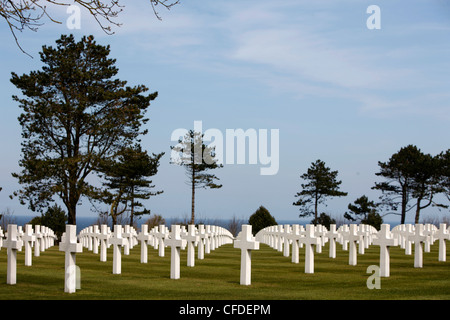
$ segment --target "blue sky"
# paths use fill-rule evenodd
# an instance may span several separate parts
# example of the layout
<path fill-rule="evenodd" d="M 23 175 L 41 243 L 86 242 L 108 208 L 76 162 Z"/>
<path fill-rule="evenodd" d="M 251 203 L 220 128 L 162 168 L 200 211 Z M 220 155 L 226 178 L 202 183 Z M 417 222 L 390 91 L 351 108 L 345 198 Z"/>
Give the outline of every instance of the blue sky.
<path fill-rule="evenodd" d="M 448 87 L 450 80 L 450 4 L 443 0 L 403 1 L 365 0 L 279 1 L 209 1 L 191 0 L 182 2 L 169 11 L 159 8 L 163 21 L 155 19 L 149 1 L 134 1 L 126 6 L 116 21 L 122 23 L 121 27 L 113 27 L 114 35 L 106 35 L 87 12 L 81 12 L 81 29 L 69 30 L 65 23 L 69 15 L 61 8 L 54 10 L 54 17 L 63 24 L 46 23 L 38 32 L 26 31 L 18 34 L 20 43 L 33 59 L 20 52 L 5 24 L 0 30 L 2 45 L 0 64 L 0 95 L 2 99 L 0 126 L 2 157 L 0 164 L 0 210 L 11 209 L 17 214 L 33 214 L 7 196 L 20 187 L 10 173 L 19 171 L 21 129 L 17 120 L 20 110 L 10 97 L 18 91 L 9 81 L 11 72 L 26 73 L 41 67 L 38 54 L 43 44 L 52 45 L 61 34 L 73 33 L 78 40 L 82 35 L 94 35 L 98 44 L 111 44 L 111 57 L 116 58 L 120 77 L 131 85 L 144 84 L 160 95 L 149 107 L 149 133 L 143 140 L 143 146 L 151 152 L 166 152 L 154 182 L 164 193 L 147 201 L 148 208 L 164 217 L 186 217 L 190 215 L 190 189 L 186 184 L 183 169 L 169 164 L 171 132 L 178 128 L 192 129 L 195 120 L 202 120 L 203 129 L 216 128 L 225 133 L 226 129 L 280 129 L 280 168 L 275 176 L 260 176 L 259 165 L 228 165 L 215 172 L 223 184 L 221 190 L 198 190 L 196 202 L 197 216 L 204 218 L 248 218 L 260 205 L 264 205 L 278 220 L 298 220 L 298 208 L 293 206 L 295 192 L 300 191 L 300 176 L 316 159 L 321 159 L 333 170 L 338 170 L 342 190 L 349 193 L 347 197 L 330 200 L 319 209 L 338 217 L 345 212 L 348 204 L 363 194 L 376 201 L 380 194 L 370 189 L 377 180 L 378 161 L 385 161 L 402 147 L 411 144 L 417 145 L 423 152 L 436 154 L 449 148 L 450 93 Z M 370 30 L 366 27 L 367 7 L 374 4 L 381 8 L 381 30 Z M 78 212 L 78 216 L 93 216 L 86 199 Z M 434 209 L 426 209 L 422 214 L 435 214 Z M 397 221 L 399 217 L 386 217 L 386 220 Z M 413 221 L 412 212 L 406 221 Z"/>

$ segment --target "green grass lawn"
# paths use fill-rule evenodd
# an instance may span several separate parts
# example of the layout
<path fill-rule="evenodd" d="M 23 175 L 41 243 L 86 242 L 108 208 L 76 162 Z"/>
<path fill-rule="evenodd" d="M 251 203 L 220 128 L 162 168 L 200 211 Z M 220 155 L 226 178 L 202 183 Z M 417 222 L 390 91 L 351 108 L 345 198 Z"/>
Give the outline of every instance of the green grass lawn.
<path fill-rule="evenodd" d="M 379 250 L 378 246 L 371 246 L 364 255 L 358 255 L 358 266 L 348 266 L 348 251 L 342 251 L 339 244 L 336 259 L 328 259 L 328 244 L 323 248 L 323 252 L 319 254 L 315 253 L 315 274 L 304 274 L 304 249 L 300 249 L 300 264 L 291 264 L 291 258 L 283 257 L 282 253 L 262 244 L 260 250 L 252 252 L 252 283 L 249 287 L 239 285 L 240 271 L 240 249 L 234 249 L 232 245 L 225 245 L 206 255 L 204 260 L 196 260 L 196 267 L 186 267 L 186 251 L 182 250 L 181 269 L 181 279 L 175 280 L 170 279 L 170 248 L 166 248 L 166 257 L 158 257 L 158 251 L 149 246 L 149 263 L 140 264 L 140 246 L 135 246 L 128 257 L 122 254 L 122 275 L 112 275 L 112 246 L 108 251 L 108 262 L 99 262 L 99 256 L 83 248 L 83 253 L 77 255 L 77 263 L 81 272 L 81 289 L 72 294 L 64 294 L 64 254 L 55 246 L 41 253 L 40 257 L 33 257 L 33 266 L 29 267 L 24 266 L 24 252 L 18 252 L 17 277 L 17 285 L 6 285 L 6 249 L 0 250 L 0 299 L 82 299 L 86 300 L 117 299 L 212 300 L 243 300 L 364 299 L 450 299 L 450 256 L 447 252 L 447 262 L 438 262 L 437 242 L 429 253 L 424 253 L 424 268 L 414 268 L 414 255 L 406 256 L 403 249 L 391 247 L 391 277 L 381 279 L 381 289 L 367 289 L 366 282 L 370 274 L 366 273 L 368 265 L 378 265 Z"/>

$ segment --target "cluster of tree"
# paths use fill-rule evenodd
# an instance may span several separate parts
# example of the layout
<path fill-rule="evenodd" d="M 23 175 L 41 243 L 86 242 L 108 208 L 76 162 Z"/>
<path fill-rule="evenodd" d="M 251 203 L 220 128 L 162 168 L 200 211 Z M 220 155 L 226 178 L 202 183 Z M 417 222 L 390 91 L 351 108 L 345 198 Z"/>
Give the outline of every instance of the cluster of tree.
<path fill-rule="evenodd" d="M 436 201 L 438 194 L 442 194 L 450 201 L 450 149 L 434 156 L 422 153 L 414 144 L 402 148 L 386 162 L 378 162 L 380 170 L 376 175 L 383 178 L 383 182 L 376 182 L 372 189 L 381 191 L 380 202 L 376 203 L 369 200 L 367 196 L 363 195 L 348 205 L 349 212 L 344 213 L 344 218 L 349 220 L 372 225 L 379 229 L 382 222 L 381 212 L 384 216 L 388 214 L 400 215 L 400 223 L 405 223 L 406 214 L 411 210 L 415 210 L 415 223 L 419 223 L 420 211 L 432 205 L 438 208 L 446 208 L 450 206 Z M 310 165 L 312 166 L 299 177 L 307 182 L 301 184 L 302 190 L 295 195 L 299 199 L 292 204 L 300 207 L 300 217 L 315 216 L 311 222 L 325 224 L 323 220 L 331 220 L 324 212 L 318 217 L 318 205 L 325 203 L 326 198 L 347 196 L 347 193 L 340 190 L 341 181 L 337 180 L 338 171 L 332 171 L 320 159 Z"/>
<path fill-rule="evenodd" d="M 77 43 L 72 35 L 63 35 L 56 42 L 56 48 L 44 46 L 40 55 L 43 65 L 42 69 L 18 76 L 13 71 L 11 81 L 22 93 L 23 97 L 13 96 L 23 111 L 18 119 L 22 128 L 22 154 L 19 164 L 22 169 L 21 173 L 12 173 L 24 187 L 14 193 L 23 204 L 27 204 L 32 211 L 43 211 L 58 197 L 66 207 L 68 224 L 76 224 L 76 211 L 82 197 L 87 197 L 90 201 L 108 205 L 107 215 L 111 216 L 114 225 L 118 216 L 127 211 L 130 215 L 130 224 L 134 223 L 134 218 L 151 212 L 139 201 L 146 200 L 163 192 L 154 190 L 151 177 L 157 174 L 160 161 L 164 153 L 149 155 L 141 146 L 141 137 L 149 131 L 141 128 L 150 120 L 144 116 L 150 104 L 157 96 L 157 92 L 147 93 L 148 89 L 145 85 L 128 86 L 126 81 L 115 78 L 118 72 L 115 59 L 109 58 L 110 47 L 96 44 L 92 36 L 84 37 Z M 381 171 L 375 174 L 383 178 L 383 182 L 376 182 L 373 188 L 382 192 L 380 203 L 375 203 L 363 195 L 349 206 L 344 218 L 380 227 L 382 220 L 380 213 L 400 215 L 403 224 L 408 212 L 415 209 L 415 223 L 419 221 L 420 211 L 430 206 L 449 208 L 446 204 L 438 203 L 436 195 L 443 194 L 450 200 L 450 149 L 435 156 L 423 153 L 415 146 L 409 145 L 393 155 L 387 162 L 378 162 Z M 187 183 L 192 187 L 191 223 L 195 224 L 195 191 L 199 188 L 222 188 L 216 181 L 220 179 L 208 171 L 222 167 L 215 158 L 215 149 L 203 143 L 203 134 L 191 131 L 173 147 L 171 152 L 179 155 L 170 161 L 186 168 Z M 318 159 L 300 178 L 306 181 L 300 185 L 302 190 L 295 195 L 298 199 L 293 205 L 300 207 L 300 217 L 315 216 L 311 223 L 328 225 L 334 221 L 329 215 L 319 212 L 319 205 L 324 204 L 328 198 L 346 196 L 347 192 L 340 191 L 341 181 L 337 180 L 338 171 L 333 171 Z M 100 179 L 102 185 L 95 185 L 87 178 L 96 174 Z M 269 211 L 261 206 L 257 212 Z"/>
<path fill-rule="evenodd" d="M 22 157 L 19 162 L 22 172 L 13 174 L 24 187 L 13 193 L 23 204 L 27 204 L 32 211 L 44 211 L 58 196 L 66 206 L 69 224 L 76 224 L 77 206 L 83 197 L 89 199 L 95 209 L 97 203 L 108 205 L 108 211 L 98 210 L 102 216 L 111 217 L 113 225 L 117 222 L 118 217 L 127 212 L 131 226 L 135 218 L 151 212 L 141 202 L 164 191 L 153 191 L 155 187 L 149 178 L 157 174 L 160 161 L 165 152 L 150 155 L 142 149 L 140 137 L 149 131 L 141 128 L 149 121 L 144 117 L 151 101 L 157 97 L 157 92 L 146 94 L 149 89 L 142 85 L 132 87 L 126 86 L 127 82 L 114 78 L 118 72 L 114 59 L 109 58 L 110 47 L 96 44 L 92 36 L 84 37 L 77 43 L 72 35 L 63 35 L 56 42 L 56 48 L 44 46 L 40 56 L 44 65 L 42 69 L 19 76 L 13 72 L 11 82 L 21 91 L 24 97 L 12 96 L 24 112 L 18 117 L 22 130 Z M 180 165 L 186 169 L 187 181 L 192 190 L 191 223 L 195 224 L 195 189 L 200 188 L 219 188 L 223 186 L 214 182 L 219 179 L 207 171 L 221 167 L 215 158 L 215 149 L 203 144 L 203 135 L 192 130 L 171 149 L 180 156 L 176 159 L 171 159 L 172 163 Z M 95 185 L 87 178 L 96 174 L 100 179 L 102 185 Z"/>

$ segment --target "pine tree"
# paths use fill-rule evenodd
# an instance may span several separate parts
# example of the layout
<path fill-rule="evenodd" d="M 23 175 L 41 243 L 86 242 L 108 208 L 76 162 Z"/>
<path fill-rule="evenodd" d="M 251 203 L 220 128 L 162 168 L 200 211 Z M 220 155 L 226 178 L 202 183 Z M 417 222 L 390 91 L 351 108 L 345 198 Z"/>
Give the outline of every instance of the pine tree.
<path fill-rule="evenodd" d="M 358 221 L 358 219 L 360 223 L 371 225 L 375 227 L 378 231 L 381 228 L 382 218 L 377 211 L 378 205 L 372 201 L 369 201 L 367 196 L 363 195 L 354 201 L 354 204 L 348 204 L 348 209 L 351 211 L 344 213 L 344 218 L 353 221 Z"/>
<path fill-rule="evenodd" d="M 420 149 L 413 145 L 409 145 L 400 149 L 397 153 L 393 154 L 387 162 L 378 162 L 380 170 L 376 175 L 385 178 L 384 182 L 376 182 L 373 188 L 382 192 L 380 205 L 385 209 L 394 210 L 388 214 L 393 214 L 400 215 L 401 219 L 400 223 L 404 224 L 408 212 L 414 208 L 416 209 L 415 219 L 415 223 L 419 222 L 420 211 L 425 208 L 431 205 L 446 208 L 446 206 L 435 202 L 435 195 L 444 191 L 440 182 L 443 176 L 439 156 L 435 157 L 428 154 L 423 154 Z M 400 213 L 396 212 L 400 206 Z M 413 198 L 417 201 L 411 203 Z M 421 201 L 425 201 L 424 205 Z"/>
<path fill-rule="evenodd" d="M 11 82 L 21 91 L 25 98 L 13 97 L 18 103 L 23 112 L 18 118 L 22 129 L 22 157 L 19 164 L 23 171 L 13 174 L 24 187 L 13 194 L 18 196 L 22 204 L 28 203 L 31 210 L 43 210 L 56 195 L 62 200 L 67 209 L 69 224 L 76 224 L 76 208 L 82 196 L 91 197 L 93 187 L 87 179 L 101 161 L 116 157 L 118 151 L 134 142 L 140 134 L 146 134 L 146 130 L 141 131 L 141 126 L 148 121 L 144 115 L 151 101 L 157 97 L 157 93 L 143 94 L 149 89 L 142 85 L 132 87 L 126 86 L 126 81 L 114 78 L 118 72 L 114 59 L 109 58 L 110 47 L 96 44 L 92 36 L 83 38 L 77 43 L 72 35 L 63 35 L 56 42 L 56 48 L 44 46 L 40 54 L 43 65 L 42 70 L 35 71 L 19 76 L 13 72 Z"/>
<path fill-rule="evenodd" d="M 339 190 L 339 187 L 342 182 L 337 180 L 338 171 L 331 171 L 331 169 L 326 166 L 324 162 L 320 160 L 316 160 L 307 171 L 307 172 L 300 176 L 300 178 L 307 181 L 307 183 L 301 184 L 302 190 L 294 196 L 300 199 L 292 204 L 300 207 L 300 213 L 299 217 L 304 217 L 314 215 L 314 221 L 318 222 L 318 205 L 325 202 L 326 198 L 331 197 L 336 197 L 345 196 L 348 194 Z"/>
<path fill-rule="evenodd" d="M 103 182 L 103 189 L 98 191 L 97 199 L 111 206 L 109 214 L 112 217 L 113 225 L 116 224 L 117 217 L 126 211 L 130 211 L 130 225 L 134 224 L 134 217 L 150 213 L 139 200 L 146 200 L 153 196 L 163 193 L 163 191 L 151 191 L 155 187 L 148 178 L 157 174 L 160 159 L 165 153 L 155 154 L 149 156 L 147 152 L 142 150 L 141 146 L 137 144 L 131 147 L 124 147 L 118 154 L 117 159 L 102 162 L 98 169 L 105 182 Z"/>
<path fill-rule="evenodd" d="M 219 178 L 212 174 L 206 173 L 207 171 L 223 167 L 223 165 L 216 163 L 219 161 L 215 157 L 215 148 L 207 146 L 203 143 L 203 134 L 190 130 L 179 142 L 177 146 L 171 146 L 173 156 L 173 152 L 178 155 L 176 157 L 172 156 L 171 163 L 183 166 L 186 170 L 187 182 L 191 187 L 191 224 L 195 224 L 195 190 L 199 188 L 205 188 L 217 189 L 222 187 L 221 183 L 216 185 L 215 180 L 219 180 Z"/>

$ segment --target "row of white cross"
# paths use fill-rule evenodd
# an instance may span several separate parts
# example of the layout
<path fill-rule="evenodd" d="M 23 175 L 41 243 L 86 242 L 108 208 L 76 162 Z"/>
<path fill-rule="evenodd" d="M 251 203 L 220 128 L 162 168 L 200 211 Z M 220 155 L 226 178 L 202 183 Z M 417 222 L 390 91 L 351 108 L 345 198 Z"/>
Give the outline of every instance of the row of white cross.
<path fill-rule="evenodd" d="M 125 255 L 129 254 L 129 250 L 140 241 L 141 245 L 141 263 L 147 263 L 148 257 L 147 250 L 148 244 L 159 250 L 159 256 L 164 256 L 164 247 L 171 247 L 171 264 L 170 279 L 180 279 L 180 250 L 188 248 L 187 266 L 195 266 L 195 247 L 198 247 L 198 259 L 204 259 L 204 254 L 226 243 L 234 243 L 234 247 L 241 249 L 241 261 L 240 284 L 251 285 L 251 251 L 259 249 L 259 243 L 262 242 L 283 253 L 284 256 L 289 256 L 292 249 L 292 263 L 299 263 L 299 248 L 305 246 L 305 273 L 314 273 L 314 246 L 316 252 L 321 252 L 323 246 L 329 241 L 329 258 L 336 258 L 336 243 L 341 244 L 344 250 L 349 250 L 349 265 L 357 265 L 357 245 L 359 245 L 359 254 L 364 254 L 364 249 L 372 245 L 380 246 L 380 277 L 390 277 L 389 247 L 399 246 L 405 250 L 405 254 L 411 254 L 411 244 L 415 243 L 415 253 L 414 266 L 419 268 L 423 266 L 423 251 L 427 252 L 435 241 L 439 239 L 439 261 L 446 261 L 446 253 L 445 240 L 450 240 L 450 227 L 447 229 L 445 224 L 441 224 L 439 229 L 431 225 L 400 225 L 390 230 L 390 224 L 382 224 L 380 232 L 368 225 L 344 225 L 336 229 L 336 225 L 331 225 L 329 231 L 323 226 L 306 225 L 306 229 L 300 225 L 281 225 L 264 228 L 253 238 L 251 225 L 243 225 L 242 230 L 235 239 L 227 229 L 216 226 L 204 225 L 184 227 L 172 224 L 170 233 L 166 226 L 162 225 L 155 227 L 148 231 L 148 226 L 143 224 L 139 233 L 129 226 L 114 225 L 114 233 L 105 225 L 84 228 L 77 237 L 75 225 L 66 225 L 66 230 L 61 239 L 59 250 L 65 252 L 65 292 L 75 292 L 77 279 L 76 270 L 76 253 L 81 253 L 84 247 L 97 253 L 100 246 L 100 261 L 107 261 L 106 249 L 113 245 L 113 274 L 121 274 L 122 247 Z M 34 243 L 36 257 L 40 251 L 53 245 L 54 233 L 50 229 L 36 226 L 34 232 L 31 225 L 25 225 L 25 232 L 18 232 L 17 225 L 8 225 L 7 239 L 3 241 L 3 247 L 8 248 L 7 284 L 16 284 L 16 254 L 25 244 L 26 265 L 31 265 L 31 248 Z M 0 242 L 4 239 L 0 228 Z"/>
<path fill-rule="evenodd" d="M 56 236 L 53 230 L 45 226 L 35 225 L 34 230 L 32 225 L 28 224 L 25 225 L 25 230 L 23 230 L 22 226 L 18 226 L 14 224 L 8 224 L 6 235 L 3 234 L 3 231 L 0 227 L 0 248 L 7 248 L 7 284 L 16 284 L 17 256 L 17 251 L 22 251 L 22 247 L 25 246 L 25 266 L 32 266 L 32 248 L 34 245 L 34 256 L 36 257 L 40 256 L 40 253 L 53 246 Z M 2 238 L 6 236 L 5 240 Z"/>
<path fill-rule="evenodd" d="M 129 255 L 130 250 L 140 242 L 141 246 L 141 263 L 148 263 L 148 246 L 150 245 L 157 249 L 160 257 L 165 256 L 165 247 L 171 247 L 171 260 L 170 279 L 180 279 L 180 250 L 187 248 L 187 266 L 195 267 L 195 247 L 198 247 L 198 259 L 204 259 L 204 255 L 209 253 L 222 245 L 233 241 L 233 236 L 229 231 L 219 226 L 199 225 L 197 229 L 194 225 L 189 225 L 187 231 L 185 226 L 171 225 L 171 231 L 164 225 L 157 226 L 148 231 L 148 225 L 143 224 L 139 233 L 131 226 L 115 225 L 113 233 L 107 225 L 91 226 L 81 230 L 77 238 L 75 231 L 76 227 L 72 225 L 67 225 L 60 244 L 60 250 L 66 252 L 66 262 L 65 291 L 70 293 L 76 291 L 76 277 L 74 273 L 76 261 L 75 254 L 82 252 L 83 246 L 97 255 L 100 245 L 100 261 L 107 261 L 107 248 L 113 245 L 113 274 L 121 274 L 122 247 L 125 255 Z"/>
<path fill-rule="evenodd" d="M 399 246 L 405 250 L 405 254 L 412 255 L 411 247 L 414 242 L 414 267 L 419 268 L 423 267 L 423 252 L 429 252 L 431 244 L 439 240 L 439 261 L 446 261 L 446 245 L 445 240 L 450 240 L 450 226 L 447 230 L 446 224 L 440 224 L 440 229 L 430 224 L 418 224 L 414 225 L 408 224 L 399 225 L 390 230 L 390 224 L 382 224 L 380 231 L 368 225 L 360 224 L 343 225 L 336 230 L 336 225 L 331 225 L 329 230 L 320 225 L 316 226 L 309 224 L 305 227 L 298 225 L 280 225 L 268 227 L 259 231 L 255 237 L 255 241 L 260 241 L 279 251 L 283 251 L 283 255 L 287 257 L 292 247 L 292 263 L 299 263 L 299 247 L 305 246 L 305 273 L 314 273 L 314 245 L 316 252 L 320 253 L 325 243 L 329 241 L 329 258 L 336 258 L 336 243 L 341 243 L 343 250 L 349 250 L 349 265 L 357 265 L 357 253 L 364 254 L 364 250 L 371 245 L 376 245 L 380 247 L 380 277 L 390 277 L 390 262 L 389 247 Z"/>

